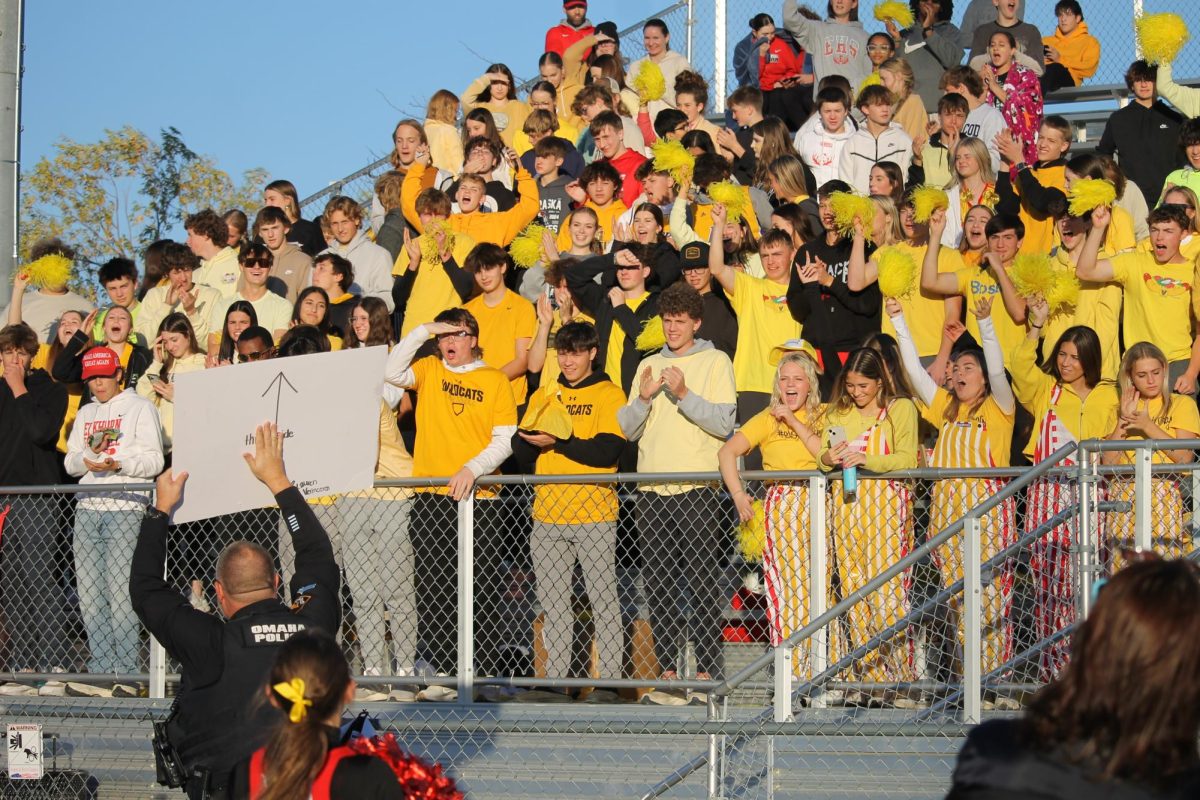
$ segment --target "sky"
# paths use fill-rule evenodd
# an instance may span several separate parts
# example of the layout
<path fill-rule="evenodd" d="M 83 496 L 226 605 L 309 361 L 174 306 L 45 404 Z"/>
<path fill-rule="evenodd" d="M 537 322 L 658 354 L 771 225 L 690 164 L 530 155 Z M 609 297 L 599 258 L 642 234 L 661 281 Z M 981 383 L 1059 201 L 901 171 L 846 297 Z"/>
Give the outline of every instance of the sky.
<path fill-rule="evenodd" d="M 26 0 L 22 160 L 28 169 L 63 136 L 93 142 L 107 130 L 129 124 L 150 134 L 170 125 L 179 129 L 188 145 L 237 177 L 248 168 L 263 167 L 274 177 L 293 180 L 303 197 L 387 154 L 393 125 L 401 117 L 423 115 L 425 97 L 443 87 L 458 93 L 492 61 L 506 62 L 521 80 L 534 76 L 546 29 L 562 19 L 559 0 L 521 0 L 505 3 L 461 0 L 331 3 L 326 0 L 219 0 L 187 5 L 169 0 L 120 0 L 114 4 L 77 0 Z M 1105 81 L 1117 80 L 1130 57 L 1129 0 L 1084 0 L 1085 13 L 1102 6 L 1106 14 L 1091 14 L 1088 22 L 1105 47 Z M 592 0 L 591 20 L 613 19 L 622 29 L 671 4 L 671 0 Z M 695 63 L 705 75 L 712 75 L 713 0 L 696 0 Z M 727 0 L 729 52 L 754 12 L 765 9 L 778 16 L 780 1 Z M 1030 0 L 1029 19 L 1047 31 L 1053 27 L 1051 0 Z M 1193 40 L 1180 60 L 1176 75 L 1200 75 L 1200 46 Z M 675 49 L 684 49 L 683 10 L 667 15 Z M 1144 0 L 1148 12 L 1192 7 L 1192 0 Z M 1200 17 L 1193 9 L 1185 14 L 1200 37 Z M 882 27 L 864 10 L 868 30 Z M 958 1 L 957 16 L 967 3 Z"/>

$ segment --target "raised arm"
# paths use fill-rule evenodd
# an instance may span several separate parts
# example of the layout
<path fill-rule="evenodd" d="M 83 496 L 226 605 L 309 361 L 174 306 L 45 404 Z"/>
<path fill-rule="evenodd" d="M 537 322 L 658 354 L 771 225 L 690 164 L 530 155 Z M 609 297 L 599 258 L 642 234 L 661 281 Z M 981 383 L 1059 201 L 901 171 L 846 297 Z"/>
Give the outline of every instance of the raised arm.
<path fill-rule="evenodd" d="M 1085 281 L 1104 282 L 1114 280 L 1115 274 L 1111 261 L 1107 259 L 1099 259 L 1098 255 L 1103 243 L 1108 225 L 1111 221 L 1111 209 L 1103 205 L 1093 210 L 1092 215 L 1093 226 L 1087 235 L 1076 266 L 1077 277 Z"/>
<path fill-rule="evenodd" d="M 677 247 L 681 248 L 685 245 L 699 240 L 699 237 L 693 228 L 687 223 L 688 192 L 690 187 L 690 183 L 685 182 L 679 189 L 676 199 L 673 205 L 669 216 L 670 234 Z"/>
<path fill-rule="evenodd" d="M 978 299 L 972 312 L 977 318 L 982 339 L 981 344 L 986 362 L 991 393 L 997 404 L 1005 413 L 1014 413 L 1016 404 L 1015 396 L 1009 383 L 1004 365 L 1003 353 L 991 317 L 992 297 Z"/>
<path fill-rule="evenodd" d="M 1027 318 L 1028 304 L 1024 297 L 1020 296 L 997 255 L 989 252 L 984 255 L 1001 291 L 1001 295 L 1006 311 L 1012 320 L 1018 324 L 1024 324 Z"/>
<path fill-rule="evenodd" d="M 938 385 L 921 364 L 919 355 L 907 326 L 900 303 L 892 298 L 888 298 L 885 302 L 887 312 L 895 329 L 904 371 L 922 403 L 927 407 L 931 407 L 936 396 Z"/>
<path fill-rule="evenodd" d="M 537 298 L 536 307 L 538 325 L 534 336 L 531 341 L 527 355 L 527 368 L 530 373 L 541 373 L 546 362 L 550 333 L 553 322 L 553 311 L 548 297 L 543 293 Z"/>
<path fill-rule="evenodd" d="M 920 285 L 923 290 L 944 296 L 957 295 L 959 291 L 957 275 L 953 272 L 939 273 L 939 261 L 942 244 L 941 240 L 946 227 L 946 210 L 940 208 L 934 211 L 929 221 L 929 241 L 921 267 Z"/>
<path fill-rule="evenodd" d="M 730 294 L 734 293 L 736 271 L 725 263 L 724 254 L 724 229 L 727 218 L 727 211 L 722 204 L 717 203 L 712 206 L 712 225 L 710 236 L 709 266 L 712 275 L 726 292 Z"/>
<path fill-rule="evenodd" d="M 862 221 L 856 218 L 854 235 L 852 241 L 852 248 L 848 265 L 846 284 L 851 291 L 861 291 L 878 280 L 878 266 L 876 261 L 866 259 L 866 243 Z"/>

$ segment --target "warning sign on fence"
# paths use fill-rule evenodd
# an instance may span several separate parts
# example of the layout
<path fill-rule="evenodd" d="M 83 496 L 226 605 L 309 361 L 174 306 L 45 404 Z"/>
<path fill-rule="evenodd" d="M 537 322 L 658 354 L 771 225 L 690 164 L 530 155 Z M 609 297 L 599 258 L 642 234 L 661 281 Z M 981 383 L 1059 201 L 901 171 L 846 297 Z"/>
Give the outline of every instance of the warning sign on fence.
<path fill-rule="evenodd" d="M 9 724 L 7 728 L 8 760 L 8 776 L 10 780 L 37 780 L 43 778 L 43 757 L 42 726 L 37 724 Z"/>

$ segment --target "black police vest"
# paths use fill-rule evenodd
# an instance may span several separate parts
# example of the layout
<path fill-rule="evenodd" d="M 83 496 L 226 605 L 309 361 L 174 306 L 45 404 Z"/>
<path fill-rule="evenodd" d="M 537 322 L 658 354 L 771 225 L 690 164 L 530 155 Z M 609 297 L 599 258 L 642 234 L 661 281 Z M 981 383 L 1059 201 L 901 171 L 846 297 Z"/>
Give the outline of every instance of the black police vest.
<path fill-rule="evenodd" d="M 293 634 L 307 628 L 307 623 L 275 599 L 248 606 L 239 617 L 226 622 L 224 630 L 221 676 L 217 681 L 205 687 L 189 686 L 188 675 L 183 674 L 178 713 L 168 733 L 189 771 L 205 767 L 220 786 L 235 765 L 249 756 L 266 741 L 274 725 L 285 717 L 265 697 L 263 687 L 280 646 Z"/>

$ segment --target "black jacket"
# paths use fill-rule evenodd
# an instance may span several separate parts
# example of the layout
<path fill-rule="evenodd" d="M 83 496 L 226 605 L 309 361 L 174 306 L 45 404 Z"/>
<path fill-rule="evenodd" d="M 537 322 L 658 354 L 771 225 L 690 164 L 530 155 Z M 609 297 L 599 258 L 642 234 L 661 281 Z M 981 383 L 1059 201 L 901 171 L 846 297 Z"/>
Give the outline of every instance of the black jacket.
<path fill-rule="evenodd" d="M 329 247 L 322 232 L 319 223 L 300 218 L 291 225 L 286 237 L 287 241 L 297 244 L 308 256 L 314 257 Z"/>
<path fill-rule="evenodd" d="M 290 585 L 293 604 L 290 609 L 275 597 L 243 607 L 228 620 L 194 609 L 185 597 L 163 579 L 168 521 L 164 515 L 149 507 L 142 523 L 132 562 L 129 586 L 132 605 L 142 623 L 181 666 L 181 687 L 177 699 L 179 712 L 170 727 L 170 737 L 189 771 L 201 766 L 209 769 L 215 785 L 226 786 L 232 768 L 262 744 L 272 724 L 283 716 L 263 698 L 262 685 L 281 643 L 298 630 L 314 627 L 336 636 L 341 620 L 339 572 L 328 536 L 297 488 L 288 488 L 274 496 L 295 546 L 295 572 Z"/>
<path fill-rule="evenodd" d="M 1119 154 L 1122 169 L 1128 179 L 1133 181 L 1141 190 L 1151 209 L 1156 205 L 1168 174 L 1185 163 L 1179 145 L 1179 130 L 1185 119 L 1179 112 L 1159 100 L 1155 101 L 1149 109 L 1134 101 L 1110 115 L 1096 150 L 1103 155 Z"/>
<path fill-rule="evenodd" d="M 1123 782 L 1101 781 L 1093 774 L 1054 755 L 1034 749 L 1020 738 L 1020 720 L 1006 719 L 985 722 L 971 731 L 959 754 L 953 775 L 953 783 L 946 800 L 1179 800 L 1200 796 L 1200 770 L 1193 770 L 1178 776 L 1168 791 L 1156 792 Z"/>
<path fill-rule="evenodd" d="M 610 335 L 614 325 L 618 325 L 626 337 L 621 360 L 621 375 L 611 377 L 628 396 L 639 361 L 652 351 L 638 352 L 635 342 L 644 325 L 657 314 L 658 291 L 648 287 L 649 295 L 636 311 L 624 304 L 614 308 L 608 298 L 608 291 L 615 282 L 615 265 L 611 254 L 592 257 L 570 267 L 566 272 L 568 286 L 578 306 L 595 319 L 599 345 L 593 368 L 603 372 Z M 594 280 L 597 275 L 602 276 L 600 284 Z"/>
<path fill-rule="evenodd" d="M 0 486 L 47 485 L 58 483 L 60 474 L 60 459 L 56 447 L 68 405 L 67 386 L 54 382 L 43 369 L 29 371 L 25 379 L 27 393 L 15 398 L 6 380 L 0 380 L 0 450 Z"/>
<path fill-rule="evenodd" d="M 52 377 L 60 383 L 82 383 L 82 356 L 92 345 L 90 334 L 81 329 L 72 336 L 54 362 L 52 369 Z M 122 388 L 136 388 L 137 383 L 153 362 L 153 354 L 148 348 L 139 344 L 128 343 L 132 349 L 124 375 Z M 92 394 L 85 383 L 80 405 L 92 402 Z"/>
<path fill-rule="evenodd" d="M 738 323 L 737 318 L 721 286 L 714 281 L 712 290 L 702 295 L 704 305 L 701 325 L 696 334 L 696 338 L 710 341 L 717 349 L 722 351 L 732 360 L 736 351 L 738 332 Z"/>

